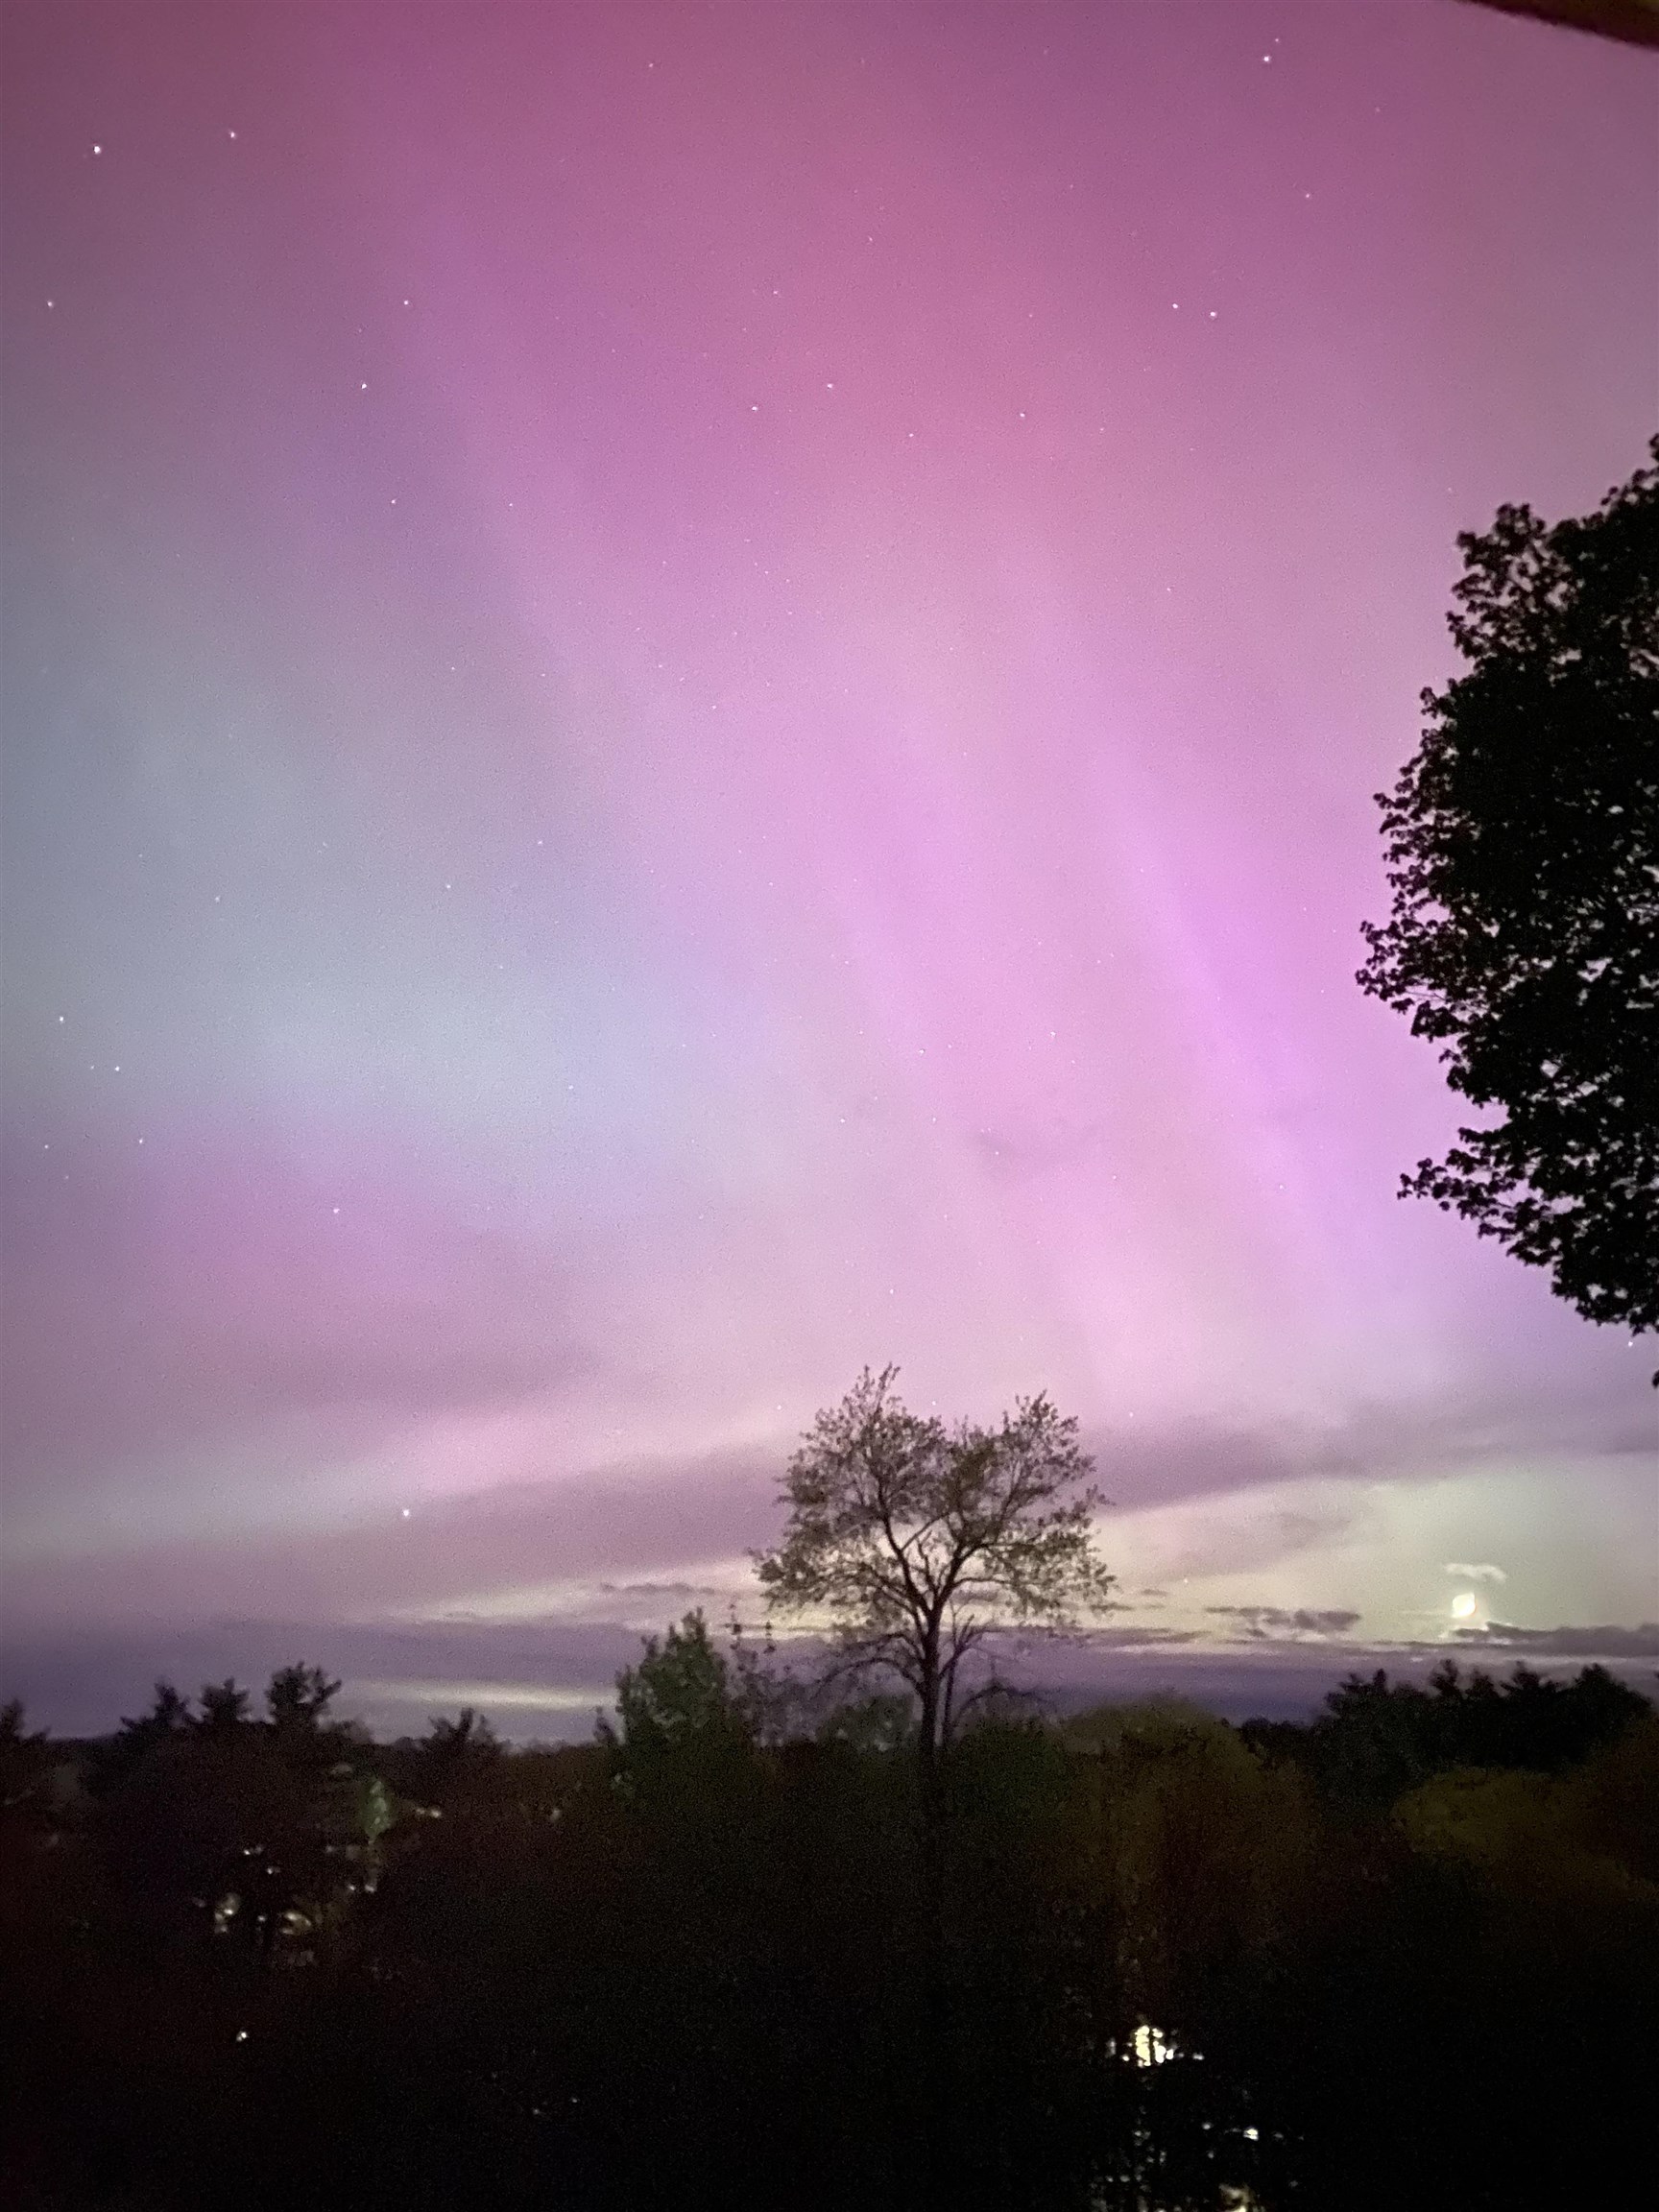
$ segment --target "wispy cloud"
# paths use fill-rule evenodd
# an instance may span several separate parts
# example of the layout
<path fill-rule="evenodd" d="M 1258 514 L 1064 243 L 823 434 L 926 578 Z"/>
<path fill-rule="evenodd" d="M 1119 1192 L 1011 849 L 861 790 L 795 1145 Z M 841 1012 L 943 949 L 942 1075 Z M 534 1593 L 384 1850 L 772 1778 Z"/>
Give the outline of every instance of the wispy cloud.
<path fill-rule="evenodd" d="M 1465 1581 L 1503 1584 L 1509 1578 L 1503 1568 L 1494 1564 L 1448 1562 L 1443 1569 L 1446 1575 Z"/>
<path fill-rule="evenodd" d="M 1453 1639 L 1471 1647 L 1531 1651 L 1543 1655 L 1575 1659 L 1659 1659 L 1659 1623 L 1648 1623 L 1632 1628 L 1609 1624 L 1529 1628 L 1494 1621 L 1479 1627 L 1454 1629 Z"/>
<path fill-rule="evenodd" d="M 1206 1614 L 1233 1619 L 1250 1640 L 1316 1638 L 1325 1639 L 1344 1637 L 1362 1618 L 1358 1611 L 1346 1608 L 1284 1608 L 1267 1605 L 1220 1604 L 1205 1606 Z"/>

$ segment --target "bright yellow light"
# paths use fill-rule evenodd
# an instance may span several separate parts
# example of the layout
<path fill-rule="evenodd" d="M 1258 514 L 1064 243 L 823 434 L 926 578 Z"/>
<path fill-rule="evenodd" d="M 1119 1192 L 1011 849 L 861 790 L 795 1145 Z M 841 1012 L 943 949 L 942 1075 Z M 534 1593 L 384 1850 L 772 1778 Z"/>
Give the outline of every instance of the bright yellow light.
<path fill-rule="evenodd" d="M 1454 1617 L 1459 1620 L 1468 1620 L 1476 1613 L 1478 1602 L 1476 1595 L 1470 1592 L 1461 1592 L 1453 1599 L 1451 1610 Z"/>

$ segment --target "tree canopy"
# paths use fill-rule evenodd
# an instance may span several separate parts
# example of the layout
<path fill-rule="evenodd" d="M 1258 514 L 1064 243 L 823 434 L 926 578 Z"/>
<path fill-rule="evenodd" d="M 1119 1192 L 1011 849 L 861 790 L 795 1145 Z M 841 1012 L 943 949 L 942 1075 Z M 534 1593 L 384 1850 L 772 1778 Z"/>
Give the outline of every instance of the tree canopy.
<path fill-rule="evenodd" d="M 267 1710 L 274 1727 L 315 1732 L 322 1724 L 343 1684 L 319 1668 L 297 1662 L 275 1671 L 266 1694 Z"/>
<path fill-rule="evenodd" d="M 1312 1721 L 1226 1722 L 1166 1696 L 1057 1719 L 983 1718 L 939 1753 L 945 1820 L 919 1824 L 913 1695 L 748 1737 L 745 1659 L 691 1614 L 628 1671 L 627 1740 L 516 1746 L 469 1713 L 390 1744 L 352 1725 L 243 1719 L 216 1732 L 163 1685 L 154 1713 L 103 1744 L 47 1740 L 0 1704 L 0 2012 L 8 2058 L 0 2204 L 224 2211 L 540 2212 L 724 2211 L 787 2194 L 791 2211 L 950 2212 L 1484 2212 L 1624 2200 L 1650 2147 L 1651 2066 L 1659 1991 L 1659 1715 L 1603 1668 L 1495 1681 L 1456 1667 L 1346 1680 Z"/>
<path fill-rule="evenodd" d="M 1422 699 L 1428 722 L 1418 750 L 1390 792 L 1380 795 L 1392 909 L 1387 923 L 1363 926 L 1370 955 L 1357 977 L 1365 991 L 1409 1017 L 1413 1033 L 1439 1044 L 1451 1089 L 1494 1117 L 1463 1129 L 1443 1160 L 1423 1159 L 1401 1188 L 1463 1215 L 1524 1262 L 1549 1269 L 1556 1292 L 1593 1322 L 1659 1329 L 1659 438 L 1650 460 L 1588 517 L 1549 525 L 1524 506 L 1502 507 L 1489 533 L 1459 537 L 1465 566 L 1449 624 L 1468 670 Z"/>
<path fill-rule="evenodd" d="M 994 1686 L 967 1690 L 962 1671 L 970 1653 L 999 1624 L 1066 1627 L 1104 1606 L 1112 1580 L 1094 1550 L 1092 1520 L 1099 1500 L 1073 1419 L 1062 1418 L 1045 1396 L 1023 1401 L 993 1430 L 914 1414 L 894 1395 L 895 1368 L 865 1372 L 841 1404 L 821 1413 L 789 1465 L 781 1496 L 789 1515 L 782 1546 L 757 1558 L 758 1577 L 773 1606 L 797 1615 L 818 1614 L 832 1631 L 845 1669 L 883 1669 L 905 1683 L 919 1706 L 918 1750 L 926 1766 L 949 1740 L 966 1709 Z"/>
<path fill-rule="evenodd" d="M 748 1743 L 754 1732 L 731 1667 L 710 1638 L 702 1610 L 689 1611 L 678 1626 L 669 1625 L 663 1639 L 646 1636 L 640 1661 L 617 1676 L 617 1696 L 623 1746 L 636 1759 L 651 1759 L 684 1748 L 731 1748 Z"/>

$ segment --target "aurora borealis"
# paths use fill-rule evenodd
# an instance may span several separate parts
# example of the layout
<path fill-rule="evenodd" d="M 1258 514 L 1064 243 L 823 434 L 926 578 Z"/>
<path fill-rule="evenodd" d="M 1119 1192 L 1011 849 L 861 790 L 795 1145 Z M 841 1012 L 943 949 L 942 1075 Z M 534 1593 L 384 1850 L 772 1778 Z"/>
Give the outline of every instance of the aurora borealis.
<path fill-rule="evenodd" d="M 1447 5 L 83 7 L 10 8 L 5 128 L 6 1669 L 48 1720 L 102 1726 L 160 1670 L 309 1656 L 345 1670 L 357 1709 L 397 1724 L 472 1691 L 524 1729 L 583 1718 L 637 1629 L 738 1589 L 795 1435 L 864 1365 L 898 1361 L 912 1401 L 979 1417 L 1040 1388 L 1082 1419 L 1108 1493 L 1119 1657 L 1162 1683 L 1462 1637 L 1581 1656 L 1659 1650 L 1653 1350 L 1577 1321 L 1533 1275 L 1394 1188 L 1456 1124 L 1431 1050 L 1354 987 L 1360 920 L 1384 908 L 1373 797 L 1416 744 L 1418 689 L 1445 677 L 1456 537 L 1510 499 L 1577 513 L 1639 463 L 1659 392 L 1659 60 L 1549 27 Z"/>

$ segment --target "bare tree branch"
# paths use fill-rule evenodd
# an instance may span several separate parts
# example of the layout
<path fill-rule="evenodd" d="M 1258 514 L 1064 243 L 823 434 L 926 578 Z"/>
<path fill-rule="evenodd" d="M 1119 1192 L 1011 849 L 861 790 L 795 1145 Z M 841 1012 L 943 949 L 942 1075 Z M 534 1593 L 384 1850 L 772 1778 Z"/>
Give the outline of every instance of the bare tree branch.
<path fill-rule="evenodd" d="M 1061 1417 L 1044 1395 L 1022 1401 L 990 1429 L 912 1414 L 894 1394 L 895 1369 L 865 1371 L 841 1404 L 819 1414 L 789 1466 L 781 1496 L 789 1517 L 780 1548 L 754 1555 L 770 1608 L 802 1619 L 819 1616 L 836 1649 L 831 1671 L 844 1676 L 884 1669 L 904 1683 L 920 1704 L 919 1755 L 928 1771 L 965 1715 L 986 1701 L 977 1691 L 961 1696 L 962 1667 L 992 1629 L 1015 1624 L 1061 1632 L 1108 1608 L 1112 1578 L 1094 1550 L 1093 1517 L 1102 1502 L 1073 1420 Z"/>

